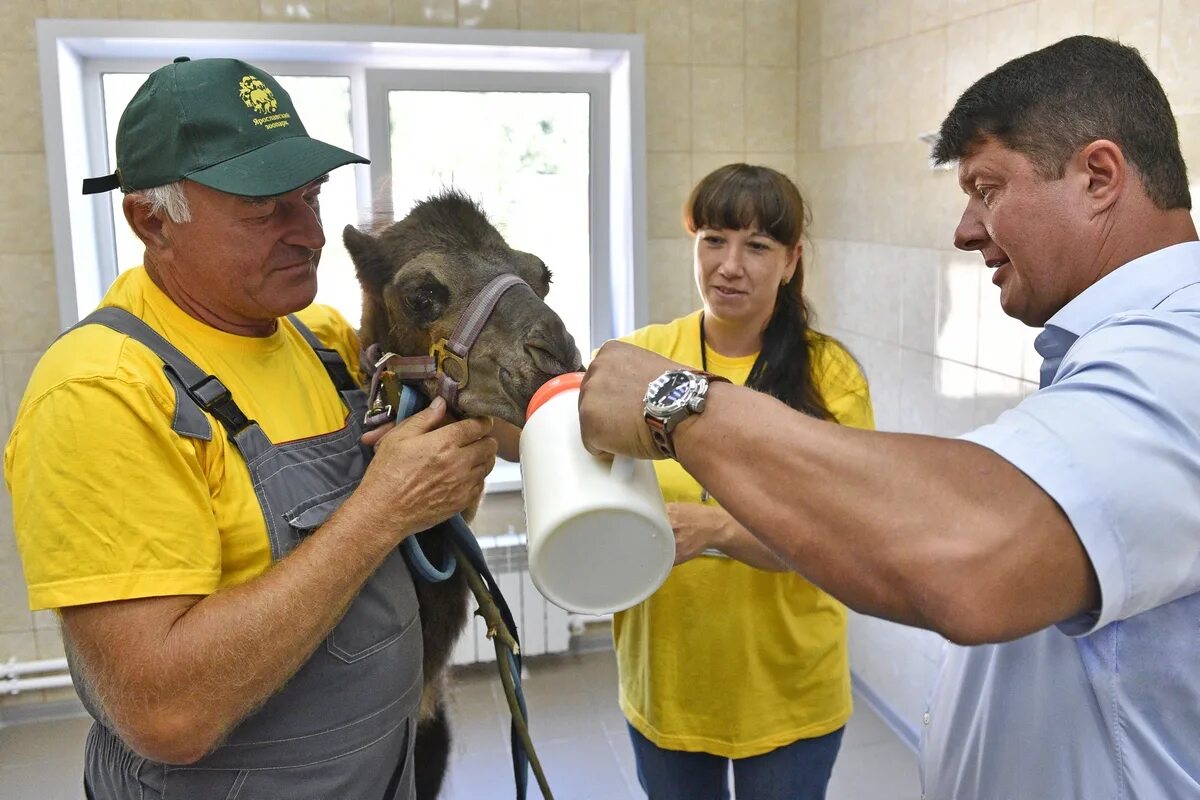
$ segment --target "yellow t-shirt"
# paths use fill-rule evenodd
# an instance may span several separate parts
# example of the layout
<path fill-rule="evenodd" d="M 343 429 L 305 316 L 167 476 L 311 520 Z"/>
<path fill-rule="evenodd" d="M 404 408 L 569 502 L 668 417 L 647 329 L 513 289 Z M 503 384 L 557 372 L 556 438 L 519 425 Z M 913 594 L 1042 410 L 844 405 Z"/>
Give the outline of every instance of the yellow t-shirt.
<path fill-rule="evenodd" d="M 674 569 L 662 587 L 644 603 L 613 617 L 620 677 L 620 706 L 634 728 L 659 747 L 736 758 L 759 755 L 798 740 L 827 734 L 843 726 L 852 712 L 844 606 L 793 572 L 765 572 L 728 558 L 700 556 Z M 862 428 L 874 427 L 866 380 L 852 357 L 834 340 L 815 334 L 811 338 L 814 374 L 825 405 L 840 423 Z M 625 340 L 697 369 L 701 366 L 698 311 L 667 324 L 647 326 Z M 700 502 L 701 487 L 676 461 L 654 462 L 666 502 Z M 708 370 L 743 385 L 757 357 L 727 358 L 707 347 Z"/>
<path fill-rule="evenodd" d="M 176 399 L 159 358 L 132 338 L 96 324 L 73 330 L 52 345 L 36 366 L 22 401 L 4 454 L 5 478 L 12 496 L 16 537 L 28 584 L 31 610 L 141 597 L 208 593 L 249 580 L 269 568 L 271 557 L 264 516 L 252 487 L 247 466 L 216 419 L 211 416 L 212 441 L 181 437 L 171 429 Z M 312 348 L 285 318 L 267 338 L 244 337 L 222 332 L 187 315 L 138 268 L 123 273 L 108 291 L 101 305 L 122 307 L 147 322 L 205 371 L 218 375 L 248 418 L 256 420 L 275 444 L 327 433 L 342 428 L 348 411 Z M 315 304 L 298 315 L 320 340 L 338 351 L 354 374 L 358 373 L 358 343 L 356 333 L 335 310 Z"/>

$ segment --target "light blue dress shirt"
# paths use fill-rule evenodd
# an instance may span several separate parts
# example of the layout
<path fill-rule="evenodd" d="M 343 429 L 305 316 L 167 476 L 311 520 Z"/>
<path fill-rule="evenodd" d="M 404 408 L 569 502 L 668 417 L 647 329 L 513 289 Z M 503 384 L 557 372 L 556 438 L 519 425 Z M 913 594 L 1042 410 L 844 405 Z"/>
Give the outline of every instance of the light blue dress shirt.
<path fill-rule="evenodd" d="M 1200 797 L 1200 242 L 1166 248 L 1128 263 L 1101 279 L 1055 314 L 1035 342 L 1043 361 L 1040 389 L 994 422 L 961 437 L 993 450 L 1034 480 L 1065 512 L 1090 557 L 1103 595 L 1100 609 L 1012 642 L 978 647 L 948 646 L 922 729 L 922 780 L 928 800 L 1169 800 Z"/>

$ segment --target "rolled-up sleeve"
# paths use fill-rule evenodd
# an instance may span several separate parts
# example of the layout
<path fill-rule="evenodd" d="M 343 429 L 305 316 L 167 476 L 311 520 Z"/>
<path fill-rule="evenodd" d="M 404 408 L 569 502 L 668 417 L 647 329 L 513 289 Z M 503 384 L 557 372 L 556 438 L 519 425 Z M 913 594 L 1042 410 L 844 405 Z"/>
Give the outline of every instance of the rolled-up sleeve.
<path fill-rule="evenodd" d="M 1200 368 L 1200 316 L 1147 312 L 1123 314 L 1112 318 L 1078 339 L 1064 358 L 1054 381 L 990 424 L 960 437 L 991 449 L 1026 474 L 1062 508 L 1088 554 L 1099 581 L 1103 600 L 1098 611 L 1059 623 L 1064 634 L 1081 635 L 1200 590 Z"/>

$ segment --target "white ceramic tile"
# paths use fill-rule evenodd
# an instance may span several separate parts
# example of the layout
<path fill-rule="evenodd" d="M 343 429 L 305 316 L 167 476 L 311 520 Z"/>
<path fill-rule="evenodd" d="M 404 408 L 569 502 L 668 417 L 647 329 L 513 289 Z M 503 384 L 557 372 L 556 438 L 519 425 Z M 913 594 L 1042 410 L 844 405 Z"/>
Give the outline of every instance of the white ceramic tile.
<path fill-rule="evenodd" d="M 949 111 L 963 91 L 993 68 L 988 56 L 989 24 L 987 18 L 978 16 L 951 23 L 946 30 L 946 61 L 945 78 L 946 82 L 945 109 Z"/>
<path fill-rule="evenodd" d="M 746 152 L 741 151 L 734 152 L 693 152 L 691 164 L 689 194 L 692 187 L 710 173 L 723 166 L 736 163 L 755 163 L 748 160 Z M 679 205 L 681 210 L 686 200 L 687 193 L 680 198 Z M 683 231 L 682 226 L 678 230 Z"/>
<path fill-rule="evenodd" d="M 992 272 L 980 273 L 979 330 L 977 365 L 982 368 L 1018 379 L 1022 377 L 1025 352 L 1031 347 L 1034 334 L 1031 329 L 1005 314 L 1000 305 L 1000 289 L 991 282 Z"/>
<path fill-rule="evenodd" d="M 876 13 L 875 33 L 877 42 L 893 41 L 905 38 L 909 35 L 911 28 L 912 0 L 880 0 L 875 5 Z"/>
<path fill-rule="evenodd" d="M 902 348 L 900 356 L 900 389 L 899 430 L 910 433 L 933 434 L 935 429 L 935 404 L 936 396 L 934 367 L 936 358 L 928 354 Z"/>
<path fill-rule="evenodd" d="M 941 27 L 912 36 L 906 43 L 908 47 L 906 65 L 908 109 L 905 141 L 916 141 L 918 136 L 938 128 L 951 107 L 945 103 L 946 45 L 946 28 Z"/>
<path fill-rule="evenodd" d="M 937 346 L 934 353 L 944 359 L 949 359 L 974 366 L 977 355 L 979 316 L 979 284 L 982 267 L 978 256 L 972 253 L 953 253 L 945 252 L 942 258 L 937 311 Z"/>
<path fill-rule="evenodd" d="M 119 14 L 119 0 L 46 0 L 46 9 L 48 17 L 61 18 L 102 19 L 118 18 Z"/>
<path fill-rule="evenodd" d="M 976 368 L 945 359 L 938 359 L 935 365 L 935 397 L 934 416 L 935 434 L 941 436 L 959 436 L 975 427 L 974 405 L 976 386 Z"/>
<path fill-rule="evenodd" d="M 823 61 L 822 66 L 821 116 L 821 145 L 823 149 L 873 144 L 875 131 L 873 110 L 878 100 L 878 87 L 875 70 L 876 51 L 873 49 Z"/>
<path fill-rule="evenodd" d="M 798 0 L 798 56 L 801 64 L 814 64 L 820 61 L 823 56 L 822 19 L 827 4 L 819 0 Z"/>
<path fill-rule="evenodd" d="M 747 151 L 745 159 L 747 163 L 769 167 L 796 181 L 796 171 L 797 159 L 794 151 L 774 152 L 759 152 Z"/>
<path fill-rule="evenodd" d="M 192 0 L 188 9 L 187 18 L 197 20 L 230 21 L 257 21 L 261 18 L 259 0 Z M 375 0 L 387 9 L 386 22 L 391 22 L 390 7 L 390 0 Z M 351 21 L 350 19 L 340 20 L 334 20 L 331 16 L 331 21 Z"/>
<path fill-rule="evenodd" d="M 941 255 L 938 251 L 913 248 L 895 248 L 897 262 L 902 271 L 901 292 L 901 330 L 900 343 L 907 348 L 929 354 L 936 351 L 938 286 L 941 275 Z"/>
<path fill-rule="evenodd" d="M 949 19 L 948 0 L 911 0 L 910 7 L 910 32 L 915 33 L 943 27 Z"/>
<path fill-rule="evenodd" d="M 58 334 L 58 312 L 55 267 L 52 255 L 48 253 L 13 255 L 0 253 L 0 285 L 6 288 L 0 295 L 0 350 L 7 352 L 20 351 L 39 351 L 45 349 Z"/>
<path fill-rule="evenodd" d="M 804 153 L 816 150 L 820 145 L 821 84 L 819 67 L 806 66 L 798 70 L 796 102 L 797 152 Z"/>
<path fill-rule="evenodd" d="M 910 41 L 906 38 L 881 45 L 873 50 L 874 56 L 872 68 L 874 73 L 872 81 L 876 87 L 874 109 L 874 143 L 879 144 L 894 143 L 906 140 L 908 135 L 908 116 L 911 106 L 910 93 L 914 79 L 912 68 L 914 60 Z"/>
<path fill-rule="evenodd" d="M 1094 0 L 1037 0 L 1037 26 L 1035 46 L 1040 48 L 1074 35 L 1092 34 L 1094 29 Z"/>
<path fill-rule="evenodd" d="M 989 0 L 948 0 L 948 17 L 951 22 L 977 16 L 986 13 L 990 8 L 990 4 Z"/>
<path fill-rule="evenodd" d="M 1006 411 L 1018 404 L 1023 397 L 1021 380 L 979 368 L 977 375 L 974 425 L 977 427 L 992 423 Z"/>
<path fill-rule="evenodd" d="M 650 272 L 649 276 L 650 302 L 650 322 L 666 322 L 685 315 L 700 306 L 695 300 L 692 240 L 681 236 L 671 238 L 649 240 L 647 250 Z"/>

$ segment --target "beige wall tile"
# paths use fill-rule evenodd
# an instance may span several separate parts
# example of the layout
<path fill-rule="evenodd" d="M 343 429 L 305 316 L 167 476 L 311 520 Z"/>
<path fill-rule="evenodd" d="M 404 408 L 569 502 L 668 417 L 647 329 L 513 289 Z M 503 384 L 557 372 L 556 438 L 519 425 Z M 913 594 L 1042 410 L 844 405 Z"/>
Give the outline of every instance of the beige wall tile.
<path fill-rule="evenodd" d="M 587 31 L 621 33 L 630 33 L 635 31 L 635 0 L 580 0 L 580 30 Z"/>
<path fill-rule="evenodd" d="M 515 29 L 519 28 L 519 11 L 518 0 L 458 0 L 458 23 L 460 27 L 483 28 Z"/>
<path fill-rule="evenodd" d="M 782 152 L 761 152 L 747 151 L 745 158 L 746 163 L 769 167 L 796 181 L 797 158 L 794 151 Z"/>
<path fill-rule="evenodd" d="M 880 20 L 880 15 L 878 11 L 878 0 L 841 0 L 848 20 L 847 30 L 846 49 L 851 52 L 871 47 L 880 42 L 882 38 L 878 27 Z"/>
<path fill-rule="evenodd" d="M 948 0 L 948 17 L 949 21 L 955 21 L 974 17 L 988 12 L 991 8 L 989 0 Z"/>
<path fill-rule="evenodd" d="M 799 46 L 798 5 L 796 0 L 747 0 L 745 8 L 745 44 L 746 64 L 754 66 L 796 67 L 798 61 L 798 50 Z"/>
<path fill-rule="evenodd" d="M 819 62 L 823 56 L 822 18 L 824 11 L 824 5 L 821 0 L 799 0 L 798 17 L 798 56 L 801 64 L 813 64 Z"/>
<path fill-rule="evenodd" d="M 32 630 L 20 632 L 0 632 L 0 654 L 4 655 L 6 660 L 11 657 L 20 661 L 37 660 L 36 640 Z M 14 700 L 28 696 L 23 694 L 10 699 Z M 6 702 L 4 695 L 0 695 L 0 703 Z"/>
<path fill-rule="evenodd" d="M 643 34 L 645 38 L 646 56 L 647 63 L 691 64 L 691 9 L 687 0 L 636 0 L 635 13 L 636 32 Z"/>
<path fill-rule="evenodd" d="M 579 0 L 520 0 L 519 13 L 519 22 L 522 29 L 565 31 L 574 31 L 579 29 L 580 21 L 580 11 Z"/>
<path fill-rule="evenodd" d="M 650 267 L 650 293 L 649 314 L 651 322 L 666 322 L 685 315 L 700 307 L 701 303 L 695 285 L 693 274 L 693 241 L 689 238 L 680 236 L 671 238 L 651 238 L 648 242 L 647 254 Z"/>
<path fill-rule="evenodd" d="M 1035 46 L 1039 48 L 1047 46 L 1068 37 L 1081 34 L 1092 34 L 1094 27 L 1093 16 L 1094 0 L 1039 0 L 1037 4 L 1037 29 Z"/>
<path fill-rule="evenodd" d="M 908 94 L 908 111 L 905 141 L 913 141 L 921 134 L 937 129 L 951 107 L 946 104 L 945 92 L 946 56 L 946 28 L 938 28 L 912 36 L 908 41 L 907 66 L 905 71 L 909 81 Z"/>
<path fill-rule="evenodd" d="M 966 20 L 954 22 L 947 26 L 946 39 L 946 84 L 945 107 L 949 111 L 963 91 L 984 75 L 991 69 L 988 53 L 989 25 L 985 17 L 974 17 Z"/>
<path fill-rule="evenodd" d="M 1158 74 L 1175 114 L 1188 114 L 1200 112 L 1200 83 L 1196 80 L 1200 72 L 1200 3 L 1195 0 L 1163 0 Z"/>
<path fill-rule="evenodd" d="M 745 148 L 750 151 L 791 151 L 794 155 L 796 148 L 797 88 L 798 74 L 796 69 L 764 68 L 747 68 L 745 79 Z"/>
<path fill-rule="evenodd" d="M 47 16 L 46 0 L 11 0 L 13 1 L 0 3 L 0 52 L 11 53 L 15 51 L 32 51 L 36 47 L 34 22 L 37 18 Z"/>
<path fill-rule="evenodd" d="M 989 10 L 996 10 L 1005 8 L 1009 6 L 1024 2 L 1028 2 L 1028 0 L 989 0 Z"/>
<path fill-rule="evenodd" d="M 692 105 L 693 113 L 692 148 L 697 151 L 739 151 L 745 148 L 744 110 L 745 106 L 745 70 L 740 67 L 697 66 L 692 68 Z"/>
<path fill-rule="evenodd" d="M 949 19 L 948 0 L 911 0 L 910 15 L 910 31 L 914 33 L 944 26 Z"/>
<path fill-rule="evenodd" d="M 190 18 L 192 14 L 192 8 L 189 0 L 172 0 L 172 2 L 161 2 L 161 0 L 119 0 L 119 14 L 121 19 L 136 19 L 157 20 L 164 19 L 181 20 Z"/>
<path fill-rule="evenodd" d="M 681 208 L 692 187 L 691 156 L 685 153 L 651 153 L 647 159 L 648 237 L 653 239 L 674 238 L 681 234 Z"/>
<path fill-rule="evenodd" d="M 876 88 L 874 102 L 871 107 L 874 117 L 874 143 L 900 143 L 908 138 L 908 117 L 911 107 L 910 93 L 913 87 L 912 63 L 915 59 L 908 39 L 886 43 L 875 48 L 874 73 L 872 80 Z"/>
<path fill-rule="evenodd" d="M 876 38 L 878 42 L 894 41 L 908 36 L 911 24 L 912 0 L 878 0 L 876 7 L 877 20 L 875 24 Z"/>
<path fill-rule="evenodd" d="M 21 562 L 13 536 L 10 533 L 0 538 L 0 633 L 29 632 L 35 627 L 32 614 L 28 608 L 28 595 Z M 10 656 L 0 650 L 0 662 Z"/>
<path fill-rule="evenodd" d="M 65 658 L 65 652 L 62 637 L 58 628 L 53 629 L 36 629 L 34 633 L 38 659 L 46 659 Z"/>
<path fill-rule="evenodd" d="M 826 59 L 841 56 L 854 49 L 854 44 L 857 40 L 852 32 L 856 22 L 855 13 L 861 10 L 857 2 L 840 2 L 832 3 L 826 2 L 821 4 L 819 19 L 819 43 L 821 58 Z M 875 18 L 872 14 L 872 25 Z"/>
<path fill-rule="evenodd" d="M 693 0 L 691 16 L 691 60 L 694 65 L 742 65 L 745 61 L 745 25 L 742 0 Z"/>
<path fill-rule="evenodd" d="M 37 253 L 20 255 L 0 254 L 0 286 L 7 287 L 0 295 L 0 350 L 8 352 L 44 350 L 58 334 L 58 312 L 55 267 L 52 253 Z"/>
<path fill-rule="evenodd" d="M 39 154 L 0 154 L 0 174 L 6 175 L 10 186 L 25 187 L 22 192 L 9 192 L 0 202 L 0 250 L 9 253 L 41 253 L 50 252 L 52 248 L 50 231 L 48 198 L 45 186 L 45 158 Z"/>
<path fill-rule="evenodd" d="M 34 624 L 35 630 L 49 630 L 58 631 L 60 627 L 60 621 L 55 611 L 45 610 L 33 612 Z"/>
<path fill-rule="evenodd" d="M 872 144 L 875 132 L 873 110 L 878 99 L 877 94 L 879 87 L 875 78 L 875 58 L 878 50 L 871 49 L 822 62 L 822 78 L 820 116 L 821 133 L 820 140 L 822 149 Z"/>
<path fill-rule="evenodd" d="M 335 23 L 382 25 L 390 25 L 393 21 L 393 12 L 391 0 L 326 0 L 328 21 Z M 199 0 L 204 3 L 208 0 Z"/>
<path fill-rule="evenodd" d="M 646 124 L 647 150 L 652 151 L 687 151 L 691 148 L 692 120 L 691 68 L 682 65 L 652 64 L 646 67 Z M 715 108 L 708 113 L 718 113 Z"/>
<path fill-rule="evenodd" d="M 38 67 L 37 60 L 28 52 L 5 52 L 0 54 L 0 108 L 7 109 L 7 113 L 0 115 L 0 153 L 42 153 L 44 149 Z"/>
<path fill-rule="evenodd" d="M 739 151 L 737 152 L 697 152 L 692 154 L 692 159 L 688 192 L 701 180 L 709 174 L 722 166 L 735 163 L 749 163 L 745 152 Z M 686 195 L 680 197 L 679 204 L 681 208 L 686 201 Z"/>
<path fill-rule="evenodd" d="M 806 65 L 797 72 L 797 152 L 804 153 L 818 149 L 820 145 L 820 126 L 821 94 L 820 71 L 819 67 Z"/>
<path fill-rule="evenodd" d="M 260 18 L 265 21 L 327 22 L 327 11 L 326 0 L 260 0 Z M 137 0 L 141 2 L 156 2 L 156 0 Z"/>
<path fill-rule="evenodd" d="M 1166 31 L 1166 27 L 1160 27 L 1160 22 L 1169 21 L 1173 25 L 1177 14 L 1182 10 L 1186 17 L 1186 8 L 1182 8 L 1173 0 L 1162 3 L 1160 12 L 1159 4 L 1131 2 L 1127 0 L 1095 0 L 1094 11 L 1094 27 L 1096 35 L 1117 39 L 1138 49 L 1152 70 L 1156 70 L 1160 62 L 1160 30 Z M 1193 7 L 1191 14 L 1193 18 L 1196 12 Z"/>
<path fill-rule="evenodd" d="M 119 0 L 47 0 L 46 5 L 48 16 L 58 18 L 109 19 L 117 18 L 119 14 Z"/>
<path fill-rule="evenodd" d="M 191 0 L 187 18 L 199 20 L 239 21 L 256 21 L 260 19 L 260 5 L 258 0 Z M 389 0 L 376 0 L 377 3 L 388 4 Z M 354 21 L 348 19 L 340 21 Z"/>
<path fill-rule="evenodd" d="M 895 263 L 902 274 L 900 285 L 901 328 L 900 343 L 903 347 L 924 353 L 934 353 L 937 339 L 937 305 L 941 275 L 941 254 L 936 250 L 898 247 L 891 250 L 895 255 Z"/>
<path fill-rule="evenodd" d="M 987 43 L 988 51 L 989 70 L 1036 49 L 1037 15 L 1037 6 L 1030 1 L 989 14 L 986 19 L 989 30 Z"/>
<path fill-rule="evenodd" d="M 393 0 L 392 5 L 393 22 L 397 25 L 422 26 L 448 26 L 452 27 L 457 25 L 457 5 L 456 0 Z"/>
<path fill-rule="evenodd" d="M 41 356 L 41 351 L 31 351 L 27 352 L 8 352 L 0 353 L 0 369 L 3 373 L 4 383 L 1 388 L 5 394 L 5 403 L 10 415 L 15 415 L 33 370 Z"/>

